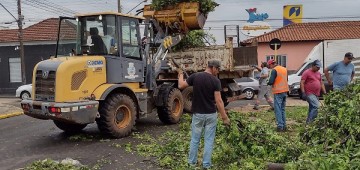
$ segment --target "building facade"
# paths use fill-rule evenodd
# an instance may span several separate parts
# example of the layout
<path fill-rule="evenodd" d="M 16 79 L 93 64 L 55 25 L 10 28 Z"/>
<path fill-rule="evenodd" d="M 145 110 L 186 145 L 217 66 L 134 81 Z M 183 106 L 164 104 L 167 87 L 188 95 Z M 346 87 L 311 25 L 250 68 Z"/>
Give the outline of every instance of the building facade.
<path fill-rule="evenodd" d="M 31 26 L 23 30 L 24 39 L 24 54 L 25 72 L 26 80 L 25 84 L 30 84 L 32 81 L 32 74 L 34 66 L 39 62 L 46 59 L 49 59 L 49 57 L 55 55 L 56 41 L 57 37 L 58 23 L 59 19 L 52 18 L 51 19 L 47 19 Z M 18 30 L 0 30 L 0 94 L 15 94 L 16 89 L 23 84 L 21 74 L 21 68 L 20 49 L 18 35 Z"/>
<path fill-rule="evenodd" d="M 279 64 L 287 68 L 291 72 L 295 71 L 302 65 L 309 54 L 314 47 L 320 43 L 325 40 L 359 39 L 360 39 L 360 21 L 338 21 L 334 22 L 322 22 L 300 23 L 288 25 L 279 29 L 254 38 L 248 39 L 242 43 L 250 45 L 248 44 L 256 45 L 257 47 L 258 58 L 259 64 L 264 61 L 268 61 L 269 59 L 276 59 Z M 277 50 L 277 57 L 275 58 L 275 51 L 269 48 L 269 43 L 273 38 L 277 38 L 281 40 L 281 46 L 279 50 Z"/>

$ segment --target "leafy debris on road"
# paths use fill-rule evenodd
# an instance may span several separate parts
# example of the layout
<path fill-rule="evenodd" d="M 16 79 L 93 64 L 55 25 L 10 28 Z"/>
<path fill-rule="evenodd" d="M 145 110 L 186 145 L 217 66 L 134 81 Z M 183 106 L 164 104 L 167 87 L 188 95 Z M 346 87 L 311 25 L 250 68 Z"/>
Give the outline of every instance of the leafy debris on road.
<path fill-rule="evenodd" d="M 59 161 L 55 161 L 51 159 L 48 159 L 36 161 L 24 168 L 24 170 L 70 170 L 68 169 L 75 170 L 89 170 L 91 169 L 86 166 L 81 165 L 79 161 L 68 158 L 64 159 L 66 160 L 61 161 L 61 164 Z"/>

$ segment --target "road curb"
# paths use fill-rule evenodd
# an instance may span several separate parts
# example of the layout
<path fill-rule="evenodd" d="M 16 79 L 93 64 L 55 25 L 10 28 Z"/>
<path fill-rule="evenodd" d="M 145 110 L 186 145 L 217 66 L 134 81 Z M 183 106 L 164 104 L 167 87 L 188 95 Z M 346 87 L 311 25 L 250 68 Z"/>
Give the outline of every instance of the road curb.
<path fill-rule="evenodd" d="M 24 113 L 21 111 L 15 111 L 17 112 L 2 114 L 0 115 L 0 119 L 4 119 L 16 116 L 22 115 Z"/>

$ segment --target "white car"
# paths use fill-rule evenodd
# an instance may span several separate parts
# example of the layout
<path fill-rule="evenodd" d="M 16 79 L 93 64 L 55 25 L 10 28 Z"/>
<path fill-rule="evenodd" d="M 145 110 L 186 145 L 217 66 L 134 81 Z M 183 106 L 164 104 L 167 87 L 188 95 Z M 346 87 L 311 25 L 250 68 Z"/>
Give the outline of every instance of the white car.
<path fill-rule="evenodd" d="M 19 87 L 18 88 L 16 91 L 16 97 L 18 97 L 23 100 L 26 99 L 27 99 L 31 98 L 32 88 L 32 84 L 25 84 L 27 85 L 23 85 Z"/>
<path fill-rule="evenodd" d="M 247 94 L 246 95 L 245 99 L 250 100 L 252 100 L 254 98 L 255 94 L 257 94 L 259 90 L 260 86 L 259 85 L 259 81 L 254 78 L 250 77 L 244 77 L 240 78 L 234 79 L 237 84 L 239 85 L 242 92 L 243 93 Z"/>

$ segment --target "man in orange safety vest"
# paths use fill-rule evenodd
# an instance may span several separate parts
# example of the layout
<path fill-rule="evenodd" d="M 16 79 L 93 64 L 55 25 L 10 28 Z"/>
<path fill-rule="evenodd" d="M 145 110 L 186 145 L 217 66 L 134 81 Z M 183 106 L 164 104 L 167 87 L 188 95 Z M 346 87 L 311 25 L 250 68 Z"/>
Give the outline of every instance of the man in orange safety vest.
<path fill-rule="evenodd" d="M 270 75 L 268 81 L 268 85 L 272 85 L 272 91 L 274 95 L 274 107 L 277 126 L 277 130 L 278 132 L 282 132 L 286 131 L 286 121 L 285 112 L 286 100 L 287 92 L 289 91 L 287 69 L 279 65 L 273 60 L 272 59 L 268 61 L 268 65 L 271 70 Z"/>

